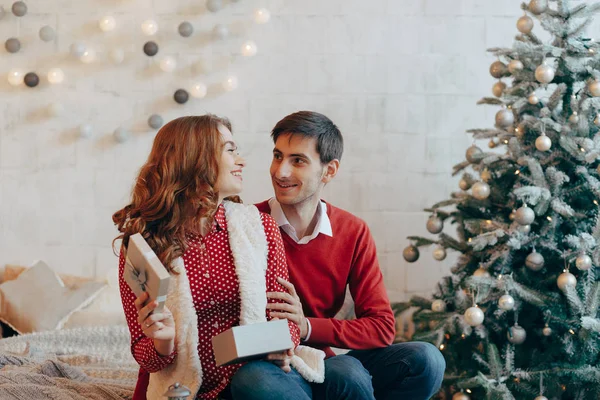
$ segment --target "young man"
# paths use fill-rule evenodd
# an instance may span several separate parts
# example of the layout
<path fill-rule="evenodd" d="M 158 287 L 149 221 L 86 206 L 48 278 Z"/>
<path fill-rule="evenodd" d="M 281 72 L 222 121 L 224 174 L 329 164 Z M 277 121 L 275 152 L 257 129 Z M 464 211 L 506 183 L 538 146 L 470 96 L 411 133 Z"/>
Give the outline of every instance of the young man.
<path fill-rule="evenodd" d="M 285 300 L 283 304 L 270 304 L 273 316 L 290 319 L 299 325 L 303 341 L 309 345 L 322 348 L 328 356 L 325 362 L 325 383 L 311 385 L 314 399 L 429 399 L 441 386 L 445 365 L 444 358 L 434 345 L 419 342 L 392 344 L 395 334 L 395 319 L 389 303 L 377 259 L 375 245 L 366 223 L 349 213 L 321 200 L 320 196 L 325 185 L 333 179 L 338 171 L 343 150 L 342 135 L 334 123 L 324 115 L 314 112 L 302 111 L 287 116 L 277 123 L 271 134 L 275 145 L 270 172 L 276 197 L 257 205 L 260 211 L 270 213 L 279 225 L 285 246 L 291 282 L 281 281 L 290 293 L 269 293 L 268 297 Z M 347 284 L 355 304 L 356 320 L 338 320 L 333 318 L 344 302 Z M 240 376 L 232 384 L 245 384 L 249 387 L 266 378 L 257 372 L 255 376 Z M 352 350 L 346 354 L 335 356 L 330 346 Z"/>

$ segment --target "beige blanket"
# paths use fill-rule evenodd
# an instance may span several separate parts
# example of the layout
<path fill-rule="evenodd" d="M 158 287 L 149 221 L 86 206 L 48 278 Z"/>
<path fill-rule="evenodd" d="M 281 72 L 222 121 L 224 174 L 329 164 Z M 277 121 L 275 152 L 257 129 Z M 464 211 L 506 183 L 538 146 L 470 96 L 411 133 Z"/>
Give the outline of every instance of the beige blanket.
<path fill-rule="evenodd" d="M 0 340 L 0 399 L 46 400 L 113 399 L 128 399 L 132 397 L 139 367 L 130 354 L 129 333 L 125 326 L 114 326 L 56 331 L 31 334 Z"/>

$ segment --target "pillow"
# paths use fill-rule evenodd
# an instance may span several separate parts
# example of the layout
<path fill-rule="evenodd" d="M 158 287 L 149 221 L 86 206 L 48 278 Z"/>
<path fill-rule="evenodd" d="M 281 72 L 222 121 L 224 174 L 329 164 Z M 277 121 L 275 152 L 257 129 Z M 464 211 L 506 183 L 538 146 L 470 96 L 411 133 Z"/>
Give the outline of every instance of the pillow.
<path fill-rule="evenodd" d="M 95 280 L 100 283 L 107 284 L 107 286 L 90 304 L 83 308 L 74 312 L 65 323 L 62 328 L 66 329 L 95 326 L 99 326 L 126 325 L 125 315 L 123 310 L 118 282 L 117 272 L 114 270 L 114 274 L 110 274 L 106 280 Z M 67 287 L 74 289 L 78 289 L 84 284 L 93 280 L 92 278 L 59 274 L 59 276 Z M 4 281 L 15 279 L 24 271 L 28 269 L 26 267 L 14 265 L 6 265 L 4 275 Z"/>
<path fill-rule="evenodd" d="M 30 268 L 21 273 L 17 278 L 0 284 L 0 319 L 20 334 L 60 329 L 71 315 L 88 304 L 106 287 L 105 283 L 91 281 L 83 284 L 77 289 L 66 287 L 60 277 L 44 262 L 38 261 Z"/>

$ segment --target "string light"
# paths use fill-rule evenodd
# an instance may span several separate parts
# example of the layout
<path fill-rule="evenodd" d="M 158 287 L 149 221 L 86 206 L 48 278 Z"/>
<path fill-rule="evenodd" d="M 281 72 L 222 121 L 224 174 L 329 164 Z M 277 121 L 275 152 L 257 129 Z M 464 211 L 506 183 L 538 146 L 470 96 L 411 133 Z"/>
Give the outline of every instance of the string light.
<path fill-rule="evenodd" d="M 439 347 L 440 350 L 444 350 L 445 346 L 444 344 L 441 344 Z"/>
<path fill-rule="evenodd" d="M 463 334 L 461 334 L 461 338 L 464 339 L 466 338 L 466 336 L 463 332 Z"/>
<path fill-rule="evenodd" d="M 519 175 L 520 174 L 520 170 L 516 170 L 515 173 L 515 175 Z"/>
<path fill-rule="evenodd" d="M 470 394 L 473 392 L 469 389 L 466 389 L 466 392 Z"/>
<path fill-rule="evenodd" d="M 585 148 L 581 147 L 580 150 L 581 152 L 585 152 L 586 151 Z"/>
<path fill-rule="evenodd" d="M 549 216 L 547 216 L 547 220 L 550 221 L 552 221 L 552 218 Z"/>
<path fill-rule="evenodd" d="M 504 144 L 508 144 L 509 143 L 508 139 L 505 139 L 504 142 Z"/>
<path fill-rule="evenodd" d="M 573 329 L 569 329 L 569 333 L 573 335 L 575 335 L 575 331 Z"/>
<path fill-rule="evenodd" d="M 599 205 L 598 201 L 597 200 L 593 200 L 593 202 L 595 205 Z"/>

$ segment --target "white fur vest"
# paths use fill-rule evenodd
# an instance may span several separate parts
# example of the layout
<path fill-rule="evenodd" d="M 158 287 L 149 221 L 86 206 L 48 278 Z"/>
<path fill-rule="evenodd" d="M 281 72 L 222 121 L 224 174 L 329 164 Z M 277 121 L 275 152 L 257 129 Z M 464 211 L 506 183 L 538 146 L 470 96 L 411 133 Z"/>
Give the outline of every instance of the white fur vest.
<path fill-rule="evenodd" d="M 240 314 L 240 325 L 266 322 L 266 279 L 268 247 L 260 215 L 255 206 L 238 204 L 226 201 L 224 202 L 229 240 L 240 288 L 241 309 Z M 164 400 L 164 394 L 173 383 L 178 382 L 190 388 L 195 397 L 202 385 L 202 368 L 198 352 L 198 325 L 190 288 L 181 256 L 173 262 L 173 267 L 179 274 L 173 274 L 166 303 L 174 318 L 176 330 L 176 342 L 177 355 L 172 364 L 155 373 L 151 373 L 147 394 L 149 400 Z M 322 383 L 324 379 L 324 362 L 325 352 L 305 346 L 297 346 L 291 365 L 309 382 Z"/>

